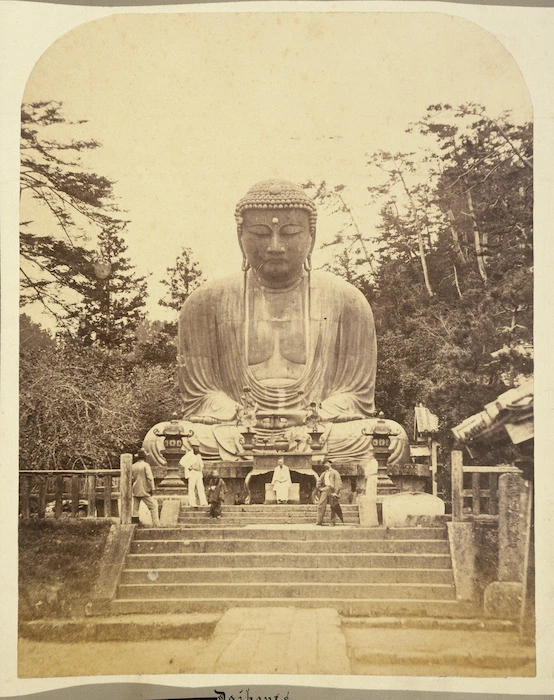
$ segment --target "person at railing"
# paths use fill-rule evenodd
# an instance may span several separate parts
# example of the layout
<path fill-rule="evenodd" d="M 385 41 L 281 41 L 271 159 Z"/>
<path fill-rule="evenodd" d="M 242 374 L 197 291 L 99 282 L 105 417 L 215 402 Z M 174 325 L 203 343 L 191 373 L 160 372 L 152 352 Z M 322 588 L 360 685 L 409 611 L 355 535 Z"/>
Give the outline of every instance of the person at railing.
<path fill-rule="evenodd" d="M 143 501 L 151 513 L 153 527 L 159 527 L 158 502 L 153 496 L 155 484 L 151 468 L 146 459 L 146 452 L 142 449 L 137 452 L 137 459 L 132 466 L 132 523 L 139 524 L 139 512 L 140 502 Z"/>

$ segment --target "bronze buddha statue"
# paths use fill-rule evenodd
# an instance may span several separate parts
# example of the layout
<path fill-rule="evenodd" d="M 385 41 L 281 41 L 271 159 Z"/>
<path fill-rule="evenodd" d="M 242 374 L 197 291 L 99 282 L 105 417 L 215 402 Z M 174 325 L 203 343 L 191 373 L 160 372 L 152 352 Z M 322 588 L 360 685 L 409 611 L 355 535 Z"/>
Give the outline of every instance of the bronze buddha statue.
<path fill-rule="evenodd" d="M 358 461 L 366 473 L 376 468 L 368 435 L 376 421 L 374 399 L 377 350 L 372 308 L 358 289 L 331 273 L 311 270 L 311 255 L 315 242 L 317 212 L 315 205 L 302 188 L 288 181 L 270 180 L 255 184 L 239 202 L 235 212 L 239 244 L 243 254 L 242 272 L 204 285 L 192 293 L 183 306 L 179 320 L 179 378 L 184 428 L 192 428 L 203 455 L 209 459 L 239 460 L 244 458 L 236 417 L 246 390 L 250 401 L 263 413 L 279 413 L 287 427 L 285 433 L 292 445 L 308 451 L 306 405 L 316 403 L 323 428 L 323 441 L 327 454 L 340 462 Z M 388 421 L 398 435 L 392 439 L 390 463 L 409 461 L 408 439 L 404 430 L 396 423 Z M 162 464 L 161 445 L 150 430 L 143 444 L 153 461 Z"/>

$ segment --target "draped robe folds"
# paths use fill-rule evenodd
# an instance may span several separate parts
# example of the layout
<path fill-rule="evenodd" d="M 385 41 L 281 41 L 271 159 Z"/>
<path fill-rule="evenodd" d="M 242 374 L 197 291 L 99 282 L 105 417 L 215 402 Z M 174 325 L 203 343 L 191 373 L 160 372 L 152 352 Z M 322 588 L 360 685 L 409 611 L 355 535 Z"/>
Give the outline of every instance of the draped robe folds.
<path fill-rule="evenodd" d="M 182 424 L 185 429 L 192 429 L 205 458 L 239 460 L 243 452 L 235 417 L 246 386 L 260 410 L 300 415 L 308 402 L 321 402 L 320 415 L 324 430 L 323 439 L 327 453 L 345 461 L 369 459 L 372 463 L 371 438 L 361 434 L 362 427 L 371 430 L 376 421 L 373 417 L 376 364 L 376 337 L 372 311 L 367 301 L 359 291 L 347 282 L 327 272 L 315 271 L 304 277 L 302 283 L 306 302 L 307 334 L 307 363 L 297 379 L 273 386 L 257 381 L 248 367 L 246 355 L 247 314 L 245 307 L 249 294 L 262 294 L 250 272 L 247 276 L 247 290 L 245 294 L 245 275 L 239 274 L 205 285 L 192 293 L 183 306 L 179 321 L 179 385 L 184 410 Z M 153 428 L 146 437 L 144 445 L 156 462 L 163 464 L 163 442 L 152 434 Z M 292 447 L 297 439 L 306 442 L 307 430 L 306 425 L 293 425 L 285 431 Z M 407 444 L 407 437 L 400 425 L 388 422 L 402 432 L 399 439 Z M 203 422 L 188 422 L 191 417 L 201 417 Z M 255 313 L 249 322 L 256 323 Z M 406 448 L 401 457 L 406 458 Z"/>

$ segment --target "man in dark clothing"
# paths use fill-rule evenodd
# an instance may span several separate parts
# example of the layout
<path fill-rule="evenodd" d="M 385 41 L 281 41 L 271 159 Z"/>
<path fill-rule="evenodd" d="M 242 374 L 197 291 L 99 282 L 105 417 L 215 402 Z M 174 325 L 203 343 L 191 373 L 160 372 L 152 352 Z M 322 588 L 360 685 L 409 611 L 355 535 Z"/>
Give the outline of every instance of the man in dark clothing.
<path fill-rule="evenodd" d="M 344 518 L 342 510 L 340 503 L 340 498 L 339 494 L 331 494 L 329 500 L 330 509 L 332 514 L 335 514 L 339 517 L 342 523 L 344 524 Z M 332 515 L 332 525 L 335 521 Z"/>
<path fill-rule="evenodd" d="M 219 476 L 217 470 L 213 470 L 211 478 L 208 485 L 208 501 L 210 505 L 210 517 L 220 519 L 221 517 L 221 504 L 223 503 L 226 490 L 225 483 Z"/>

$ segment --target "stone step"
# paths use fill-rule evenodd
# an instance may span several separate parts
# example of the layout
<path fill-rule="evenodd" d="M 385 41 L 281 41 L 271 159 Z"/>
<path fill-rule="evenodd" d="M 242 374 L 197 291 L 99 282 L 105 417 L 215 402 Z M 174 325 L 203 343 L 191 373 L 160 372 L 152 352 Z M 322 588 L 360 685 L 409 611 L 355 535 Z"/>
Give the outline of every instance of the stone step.
<path fill-rule="evenodd" d="M 473 617 L 456 619 L 435 617 L 416 618 L 388 617 L 353 617 L 343 618 L 342 627 L 346 631 L 358 629 L 365 630 L 406 629 L 429 630 L 481 632 L 485 631 L 517 633 L 518 629 L 518 623 L 512 620 L 478 617 Z M 481 608 L 476 606 L 474 613 L 481 613 Z"/>
<path fill-rule="evenodd" d="M 453 600 L 385 599 L 366 599 L 290 598 L 246 598 L 230 597 L 223 599 L 212 599 L 195 597 L 187 599 L 166 599 L 158 598 L 152 599 L 116 600 L 111 602 L 111 609 L 114 614 L 173 614 L 190 612 L 205 613 L 219 612 L 234 607 L 275 607 L 324 608 L 332 607 L 337 609 L 342 616 L 439 616 L 445 618 L 462 618 L 473 612 L 472 606 Z"/>
<path fill-rule="evenodd" d="M 261 515 L 272 513 L 306 513 L 311 514 L 316 513 L 318 507 L 314 504 L 264 504 L 257 505 L 222 505 L 221 509 L 223 514 L 231 515 L 237 513 L 247 513 Z M 204 506 L 197 507 L 193 507 L 186 505 L 181 505 L 181 513 L 203 513 L 208 512 L 209 508 Z M 358 513 L 358 506 L 355 504 L 345 504 L 341 503 L 341 509 L 345 512 Z"/>
<path fill-rule="evenodd" d="M 114 616 L 71 619 L 45 619 L 23 622 L 19 625 L 19 635 L 23 638 L 55 643 L 61 640 L 65 643 L 78 642 L 104 642 L 108 641 L 139 642 L 158 640 L 177 639 L 183 640 L 196 638 L 205 640 L 212 634 L 221 615 L 216 614 L 186 613 L 181 615 L 172 614 L 168 615 L 131 614 L 120 617 Z"/>
<path fill-rule="evenodd" d="M 157 539 L 133 541 L 130 550 L 132 554 L 177 553 L 214 553 L 218 552 L 257 553 L 267 552 L 276 553 L 284 552 L 291 553 L 320 553 L 324 554 L 337 553 L 424 553 L 449 554 L 448 542 L 441 540 L 346 540 L 333 538 L 312 540 L 296 539 L 246 539 L 232 540 L 210 539 L 201 540 L 197 539 Z"/>
<path fill-rule="evenodd" d="M 174 568 L 150 570 L 142 569 L 127 569 L 122 572 L 121 584 L 142 584 L 155 580 L 157 584 L 184 583 L 195 584 L 207 582 L 232 584 L 257 582 L 262 583 L 357 583 L 361 584 L 380 583 L 408 583 L 453 584 L 453 574 L 451 569 L 377 568 L 372 569 L 364 568 L 289 568 L 263 567 L 227 568 L 220 567 L 216 568 Z"/>
<path fill-rule="evenodd" d="M 312 552 L 308 553 L 293 553 L 285 551 L 276 553 L 270 552 L 255 553 L 243 552 L 198 553 L 192 554 L 161 553 L 129 554 L 126 561 L 126 569 L 148 569 L 154 571 L 171 568 L 213 568 L 217 567 L 230 568 L 264 567 L 295 568 L 410 568 L 445 569 L 451 568 L 450 554 L 378 553 L 371 554 L 365 553 L 316 554 Z"/>
<path fill-rule="evenodd" d="M 251 519 L 263 521 L 274 518 L 295 520 L 297 519 L 316 520 L 317 508 L 314 504 L 310 506 L 266 506 L 256 510 L 255 507 L 233 506 L 222 507 L 222 519 L 233 520 Z M 186 520 L 205 519 L 209 514 L 209 507 L 200 507 L 196 508 L 181 506 L 179 513 L 179 519 Z M 341 505 L 342 511 L 346 519 L 353 520 L 357 520 L 359 515 L 359 511 L 357 506 Z M 326 510 L 328 517 L 330 512 L 330 507 Z"/>
<path fill-rule="evenodd" d="M 247 527 L 251 528 L 255 527 L 274 526 L 300 526 L 307 527 L 316 525 L 316 518 L 288 518 L 266 517 L 262 520 L 253 518 L 235 519 L 230 520 L 225 518 L 215 519 L 211 523 L 208 515 L 205 520 L 195 519 L 188 520 L 180 518 L 177 521 L 176 525 L 184 529 L 195 528 L 202 527 L 206 529 L 220 529 L 223 527 Z M 353 527 L 358 527 L 360 524 L 359 520 L 345 518 L 344 526 Z M 328 528 L 329 524 L 328 518 L 324 526 Z M 337 526 L 342 526 L 342 522 L 338 521 Z"/>
<path fill-rule="evenodd" d="M 278 537 L 282 540 L 304 540 L 308 541 L 319 540 L 340 539 L 345 541 L 358 540 L 446 540 L 446 529 L 442 527 L 416 528 L 366 528 L 342 526 L 320 528 L 315 526 L 311 527 L 290 526 L 290 529 L 278 527 L 255 527 L 245 528 L 231 526 L 225 524 L 218 528 L 201 527 L 191 528 L 138 528 L 135 532 L 134 541 L 159 540 L 191 540 L 195 539 L 204 540 L 207 536 L 211 539 L 227 540 L 254 539 L 265 539 Z"/>
<path fill-rule="evenodd" d="M 458 675 L 463 676 L 473 675 L 478 676 L 492 675 L 497 676 L 535 676 L 535 656 L 531 648 L 522 651 L 500 652 L 478 650 L 474 652 L 461 651 L 417 652 L 404 652 L 396 653 L 386 649 L 366 648 L 362 647 L 351 652 L 355 663 L 365 662 L 364 675 L 371 673 L 372 669 L 394 668 L 396 674 L 401 675 L 415 674 L 413 668 L 425 669 L 424 675 L 420 670 L 419 675 L 434 676 Z M 491 669 L 504 672 L 491 674 L 484 672 Z M 460 671 L 451 671 L 452 667 Z M 475 673 L 468 673 L 472 668 Z M 519 671 L 524 668 L 525 672 Z M 361 669 L 356 672 L 361 673 Z"/>
<path fill-rule="evenodd" d="M 350 657 L 355 663 L 356 673 L 389 666 L 404 668 L 418 668 L 427 675 L 444 675 L 447 668 L 452 666 L 462 668 L 466 671 L 470 669 L 504 669 L 506 673 L 497 675 L 521 675 L 516 670 L 521 666 L 534 663 L 534 650 L 531 645 L 525 645 L 515 630 L 511 632 L 487 630 L 462 629 L 458 626 L 451 625 L 449 629 L 436 629 L 424 631 L 420 628 L 404 629 L 393 628 L 356 630 L 351 628 L 345 630 L 343 623 L 342 627 L 348 644 Z M 531 669 L 523 675 L 534 675 Z M 450 675 L 457 675 L 455 671 L 450 671 Z"/>
<path fill-rule="evenodd" d="M 317 509 L 314 505 L 312 507 L 296 509 L 286 507 L 270 508 L 266 510 L 255 511 L 248 508 L 236 508 L 226 510 L 222 509 L 221 515 L 226 519 L 243 518 L 250 518 L 263 520 L 268 517 L 311 518 L 315 519 L 317 513 Z M 197 517 L 201 518 L 209 515 L 209 507 L 190 508 L 181 507 L 179 511 L 180 518 L 193 518 Z M 342 510 L 345 515 L 351 518 L 357 518 L 359 512 L 358 508 L 343 507 Z M 330 514 L 330 508 L 327 508 L 326 513 Z"/>
<path fill-rule="evenodd" d="M 269 516 L 291 516 L 295 517 L 300 516 L 315 517 L 317 510 L 316 506 L 301 507 L 297 508 L 285 506 L 273 507 L 269 506 L 262 510 L 254 510 L 248 507 L 234 507 L 230 506 L 226 508 L 222 508 L 222 515 L 228 518 L 249 516 L 247 517 L 263 518 Z M 209 507 L 202 507 L 194 508 L 182 506 L 179 511 L 181 516 L 185 516 L 192 517 L 205 515 L 209 513 Z M 341 510 L 346 514 L 352 516 L 356 516 L 359 512 L 357 507 L 345 506 L 341 506 Z M 328 506 L 327 513 L 330 510 Z"/>
<path fill-rule="evenodd" d="M 326 600 L 376 598 L 404 599 L 413 598 L 423 600 L 446 600 L 455 599 L 455 589 L 453 584 L 430 584 L 422 583 L 414 584 L 388 583 L 384 584 L 336 583 L 315 583 L 311 582 L 297 583 L 211 583 L 205 582 L 201 585 L 188 583 L 162 584 L 155 582 L 140 584 L 121 584 L 118 589 L 118 600 L 149 599 L 187 599 L 191 597 L 211 599 L 218 598 L 226 599 L 230 594 L 236 597 L 270 599 L 274 598 L 301 599 L 313 597 Z"/>

